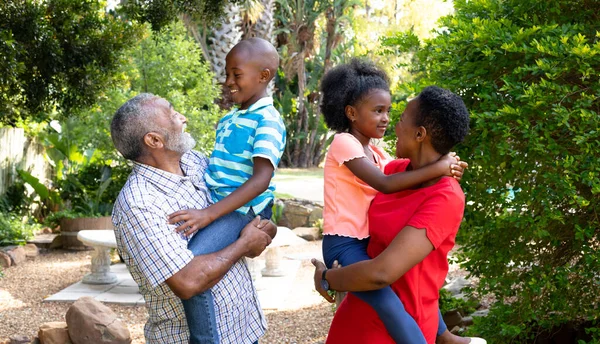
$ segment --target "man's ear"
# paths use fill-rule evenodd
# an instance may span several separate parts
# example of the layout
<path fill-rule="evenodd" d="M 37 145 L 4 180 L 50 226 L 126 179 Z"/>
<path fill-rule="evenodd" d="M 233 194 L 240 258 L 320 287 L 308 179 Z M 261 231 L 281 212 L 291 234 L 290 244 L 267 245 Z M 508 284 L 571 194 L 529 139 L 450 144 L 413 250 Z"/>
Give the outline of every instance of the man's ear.
<path fill-rule="evenodd" d="M 272 71 L 268 68 L 264 68 L 260 73 L 260 82 L 269 82 L 271 79 L 273 75 Z"/>
<path fill-rule="evenodd" d="M 427 137 L 427 131 L 425 127 L 421 126 L 419 126 L 416 131 L 415 135 L 417 142 L 424 142 Z"/>
<path fill-rule="evenodd" d="M 153 149 L 159 149 L 164 147 L 165 143 L 164 137 L 161 135 L 155 132 L 150 132 L 143 136 L 144 145 L 145 144 L 148 148 Z"/>

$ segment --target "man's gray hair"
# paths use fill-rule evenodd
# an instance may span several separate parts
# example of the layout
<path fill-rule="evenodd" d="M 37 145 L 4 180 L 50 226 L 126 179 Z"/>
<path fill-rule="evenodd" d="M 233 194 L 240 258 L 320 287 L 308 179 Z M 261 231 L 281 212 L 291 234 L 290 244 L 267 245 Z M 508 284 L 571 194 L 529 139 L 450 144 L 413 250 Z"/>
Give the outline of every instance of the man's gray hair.
<path fill-rule="evenodd" d="M 111 122 L 111 135 L 115 148 L 127 159 L 135 161 L 144 153 L 143 138 L 148 132 L 155 131 L 156 127 L 152 118 L 156 112 L 156 108 L 147 105 L 160 97 L 148 93 L 142 93 L 129 100 L 117 110 Z"/>

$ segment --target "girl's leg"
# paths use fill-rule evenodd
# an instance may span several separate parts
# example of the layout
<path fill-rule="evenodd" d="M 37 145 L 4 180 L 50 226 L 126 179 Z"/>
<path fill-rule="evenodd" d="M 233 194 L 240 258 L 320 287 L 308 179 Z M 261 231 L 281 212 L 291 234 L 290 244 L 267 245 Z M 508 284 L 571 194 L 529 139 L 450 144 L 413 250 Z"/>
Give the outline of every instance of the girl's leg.
<path fill-rule="evenodd" d="M 365 292 L 352 292 L 359 298 L 370 305 L 376 311 L 389 333 L 396 343 L 407 344 L 426 344 L 425 339 L 420 329 L 413 318 L 408 314 L 398 296 L 394 293 L 390 286 L 377 290 Z M 332 265 L 334 260 L 338 260 L 341 265 L 345 266 L 365 260 L 370 259 L 366 252 L 368 240 L 361 240 L 339 236 L 331 235 L 326 235 L 323 239 L 323 250 L 325 262 L 328 267 Z"/>
<path fill-rule="evenodd" d="M 438 310 L 439 317 L 438 320 L 438 327 L 437 336 L 438 336 L 442 335 L 446 330 L 447 332 L 447 327 L 443 319 L 443 317 L 441 311 L 442 310 Z"/>

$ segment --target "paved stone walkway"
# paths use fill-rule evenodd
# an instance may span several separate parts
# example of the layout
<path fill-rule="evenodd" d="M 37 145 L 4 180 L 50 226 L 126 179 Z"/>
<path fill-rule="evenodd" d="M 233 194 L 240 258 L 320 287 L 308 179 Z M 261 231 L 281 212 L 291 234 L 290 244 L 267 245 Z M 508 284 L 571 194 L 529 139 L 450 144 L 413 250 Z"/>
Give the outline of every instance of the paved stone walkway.
<path fill-rule="evenodd" d="M 320 298 L 301 298 L 304 300 L 297 300 L 298 295 L 294 295 L 293 289 L 299 284 L 304 285 L 309 292 L 312 287 L 312 281 L 305 273 L 299 274 L 300 267 L 304 264 L 306 269 L 306 260 L 314 257 L 321 258 L 319 246 L 309 245 L 309 249 L 299 254 L 285 254 L 281 262 L 281 268 L 288 273 L 281 277 L 258 277 L 255 283 L 262 308 L 266 310 L 280 310 L 289 309 L 290 304 L 294 304 L 294 308 L 301 306 L 308 306 L 320 302 Z M 72 302 L 83 296 L 90 296 L 102 302 L 126 305 L 144 305 L 144 301 L 136 283 L 132 278 L 124 264 L 120 263 L 111 266 L 111 271 L 117 275 L 118 280 L 115 284 L 101 285 L 94 285 L 78 282 L 45 299 L 44 302 Z M 258 268 L 262 269 L 265 264 L 264 257 L 257 257 Z"/>

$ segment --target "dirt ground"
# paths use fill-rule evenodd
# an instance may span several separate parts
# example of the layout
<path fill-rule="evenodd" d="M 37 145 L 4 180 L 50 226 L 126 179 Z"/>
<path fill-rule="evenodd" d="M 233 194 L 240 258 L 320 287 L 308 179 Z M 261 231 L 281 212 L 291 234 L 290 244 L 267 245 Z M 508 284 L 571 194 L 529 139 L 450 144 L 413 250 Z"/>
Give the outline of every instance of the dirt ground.
<path fill-rule="evenodd" d="M 42 302 L 44 298 L 53 294 L 78 281 L 89 271 L 91 251 L 76 252 L 53 250 L 30 259 L 20 266 L 15 266 L 4 270 L 4 277 L 0 277 L 0 344 L 15 335 L 35 336 L 40 325 L 46 322 L 57 321 L 64 321 L 67 310 L 72 303 L 52 302 Z M 275 343 L 323 343 L 333 315 L 331 306 L 320 298 L 312 288 L 312 266 L 308 261 L 304 261 L 297 273 L 295 282 L 290 293 L 293 297 L 286 300 L 286 311 L 265 311 L 269 327 L 267 334 L 260 340 L 260 344 Z M 122 306 L 114 304 L 107 304 L 129 328 L 134 343 L 144 343 L 143 327 L 147 317 L 145 306 Z M 306 248 L 299 247 L 284 253 L 300 252 Z M 318 245 L 318 243 L 309 243 L 306 245 Z"/>

